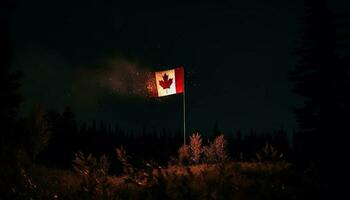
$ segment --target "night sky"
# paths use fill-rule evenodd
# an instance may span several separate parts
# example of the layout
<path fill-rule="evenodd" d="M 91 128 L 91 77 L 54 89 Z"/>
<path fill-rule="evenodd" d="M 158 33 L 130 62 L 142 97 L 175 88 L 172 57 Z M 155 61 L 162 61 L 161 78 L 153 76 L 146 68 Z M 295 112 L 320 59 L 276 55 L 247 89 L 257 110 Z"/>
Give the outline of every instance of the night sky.
<path fill-rule="evenodd" d="M 287 73 L 295 67 L 298 59 L 292 53 L 300 44 L 301 31 L 303 26 L 303 4 L 301 0 L 295 0 L 203 1 L 199 3 L 178 3 L 162 1 L 157 2 L 115 1 L 110 0 L 98 1 L 76 0 L 23 0 L 18 2 L 13 18 L 13 37 L 15 44 L 14 64 L 23 74 L 21 91 L 24 99 L 21 109 L 23 115 L 32 110 L 35 104 L 42 104 L 47 110 L 54 109 L 61 112 L 65 106 L 71 106 L 80 121 L 104 120 L 109 123 L 118 123 L 121 127 L 138 129 L 155 127 L 181 131 L 182 121 L 182 95 L 178 95 L 155 99 L 147 97 L 142 89 L 142 76 L 147 72 L 179 66 L 184 66 L 186 73 L 187 123 L 189 132 L 195 131 L 206 132 L 211 131 L 216 120 L 224 132 L 254 129 L 258 131 L 271 131 L 282 127 L 290 132 L 297 126 L 291 109 L 302 101 L 291 92 L 292 85 L 287 79 Z M 349 1 L 332 1 L 332 9 L 337 12 L 349 7 Z"/>

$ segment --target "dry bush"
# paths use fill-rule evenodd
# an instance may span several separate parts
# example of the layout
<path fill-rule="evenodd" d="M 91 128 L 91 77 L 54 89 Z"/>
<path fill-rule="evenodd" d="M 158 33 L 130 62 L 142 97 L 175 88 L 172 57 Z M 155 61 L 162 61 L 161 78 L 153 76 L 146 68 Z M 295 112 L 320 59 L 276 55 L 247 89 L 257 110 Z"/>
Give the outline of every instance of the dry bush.
<path fill-rule="evenodd" d="M 190 136 L 190 143 L 189 147 L 190 159 L 192 163 L 197 164 L 200 162 L 201 156 L 203 151 L 202 144 L 202 139 L 199 133 L 195 133 Z"/>
<path fill-rule="evenodd" d="M 115 149 L 116 151 L 117 158 L 120 162 L 122 165 L 123 171 L 125 175 L 130 175 L 135 173 L 135 168 L 130 164 L 129 160 L 130 156 L 128 156 L 126 150 L 125 150 L 122 145 L 121 147 Z"/>
<path fill-rule="evenodd" d="M 110 188 L 111 187 L 108 181 L 108 171 L 110 163 L 105 155 L 102 156 L 98 159 L 90 154 L 88 156 L 84 156 L 84 154 L 80 152 L 75 154 L 75 158 L 73 161 L 73 167 L 74 169 L 82 179 L 81 190 L 82 188 L 81 194 L 82 196 L 91 197 L 94 199 L 99 199 L 107 197 L 111 195 Z"/>
<path fill-rule="evenodd" d="M 134 186 L 141 186 L 146 184 L 149 180 L 149 175 L 151 174 L 152 176 L 152 173 L 148 173 L 152 162 L 148 162 L 144 163 L 146 167 L 146 170 L 135 168 L 129 161 L 130 156 L 128 156 L 126 150 L 121 146 L 120 148 L 116 148 L 117 159 L 119 160 L 122 165 L 123 171 L 124 172 L 123 177 L 123 182 L 126 184 L 131 184 Z"/>
<path fill-rule="evenodd" d="M 283 157 L 283 153 L 279 153 L 276 148 L 275 148 L 271 145 L 267 143 L 262 149 L 262 151 L 258 153 L 256 153 L 256 157 L 259 162 L 272 161 L 282 161 Z"/>
<path fill-rule="evenodd" d="M 226 149 L 227 142 L 226 141 L 223 134 L 221 135 L 216 137 L 213 142 L 203 148 L 204 157 L 206 162 L 209 163 L 216 163 L 225 161 L 228 159 L 228 155 Z"/>
<path fill-rule="evenodd" d="M 189 146 L 187 145 L 183 145 L 179 148 L 178 153 L 178 161 L 180 165 L 185 165 L 189 164 L 190 158 L 189 150 Z"/>

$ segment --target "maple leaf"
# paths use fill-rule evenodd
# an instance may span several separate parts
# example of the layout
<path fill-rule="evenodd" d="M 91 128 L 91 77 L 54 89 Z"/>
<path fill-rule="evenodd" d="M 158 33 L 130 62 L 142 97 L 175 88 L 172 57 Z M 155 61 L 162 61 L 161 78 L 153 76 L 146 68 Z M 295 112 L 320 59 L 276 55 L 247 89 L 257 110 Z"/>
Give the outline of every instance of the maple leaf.
<path fill-rule="evenodd" d="M 171 77 L 169 80 L 169 76 L 165 73 L 163 76 L 163 80 L 161 80 L 159 81 L 159 85 L 164 89 L 170 88 L 171 84 L 172 86 L 173 80 Z"/>

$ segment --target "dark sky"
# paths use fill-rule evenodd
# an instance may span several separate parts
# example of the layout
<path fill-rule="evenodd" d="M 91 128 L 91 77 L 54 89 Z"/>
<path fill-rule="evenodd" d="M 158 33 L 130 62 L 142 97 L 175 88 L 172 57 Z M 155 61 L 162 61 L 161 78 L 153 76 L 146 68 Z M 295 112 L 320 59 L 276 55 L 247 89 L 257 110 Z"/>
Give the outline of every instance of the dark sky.
<path fill-rule="evenodd" d="M 24 98 L 22 113 L 27 113 L 36 104 L 43 104 L 46 109 L 55 109 L 61 112 L 65 106 L 71 106 L 80 120 L 104 120 L 112 123 L 117 122 L 123 127 L 139 129 L 154 126 L 180 130 L 182 125 L 182 95 L 171 96 L 156 100 L 148 98 L 137 92 L 130 92 L 124 88 L 133 90 L 140 85 L 136 74 L 182 65 L 186 72 L 187 123 L 191 132 L 197 130 L 201 132 L 211 131 L 215 121 L 218 121 L 222 130 L 227 131 L 255 129 L 259 131 L 269 131 L 283 127 L 289 131 L 297 126 L 291 108 L 301 101 L 291 91 L 291 84 L 287 79 L 287 72 L 295 66 L 297 58 L 290 54 L 299 45 L 302 26 L 303 5 L 301 0 L 202 1 L 201 3 L 169 3 L 170 1 L 149 2 L 101 0 L 97 1 L 81 0 L 23 0 L 18 2 L 18 7 L 14 15 L 13 29 L 15 45 L 15 66 L 23 72 L 22 91 Z M 339 11 L 347 7 L 348 1 L 341 0 L 332 3 L 332 9 Z"/>

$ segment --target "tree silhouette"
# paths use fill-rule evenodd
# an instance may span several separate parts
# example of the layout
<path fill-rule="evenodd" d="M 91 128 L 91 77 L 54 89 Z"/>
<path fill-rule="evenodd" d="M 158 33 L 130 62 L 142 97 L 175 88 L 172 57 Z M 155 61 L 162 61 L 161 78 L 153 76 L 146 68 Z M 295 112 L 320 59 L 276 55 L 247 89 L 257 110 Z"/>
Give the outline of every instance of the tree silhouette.
<path fill-rule="evenodd" d="M 328 8 L 326 0 L 304 0 L 305 8 L 305 14 L 304 18 L 305 24 L 303 35 L 302 46 L 297 50 L 300 60 L 294 71 L 290 72 L 290 78 L 294 83 L 294 92 L 304 98 L 304 105 L 295 109 L 298 125 L 298 130 L 295 137 L 295 146 L 299 163 L 312 163 L 316 165 L 317 170 L 321 170 L 320 174 L 327 175 L 329 170 L 330 165 L 334 165 L 335 158 L 342 152 L 338 148 L 342 146 L 339 142 L 341 141 L 345 132 L 349 132 L 349 120 L 348 116 L 350 103 L 347 96 L 349 90 L 348 77 L 349 79 L 347 65 L 342 64 L 341 60 L 337 54 L 337 42 L 335 20 L 334 16 Z"/>
<path fill-rule="evenodd" d="M 0 2 L 0 99 L 1 103 L 0 106 L 0 121 L 1 125 L 0 144 L 0 150 L 2 155 L 9 153 L 10 152 L 4 152 L 13 148 L 15 137 L 15 131 L 16 113 L 21 101 L 20 96 L 18 92 L 19 84 L 18 80 L 19 78 L 19 73 L 15 72 L 11 69 L 12 67 L 12 61 L 13 51 L 11 33 L 11 28 L 10 23 L 11 19 L 10 15 L 14 9 L 13 1 L 9 1 L 5 0 Z"/>
<path fill-rule="evenodd" d="M 27 122 L 25 126 L 26 135 L 25 133 L 26 143 L 26 150 L 33 161 L 35 161 L 36 158 L 39 153 L 48 145 L 50 137 L 50 132 L 48 124 L 47 115 L 46 115 L 42 106 L 37 106 L 27 121 Z"/>

